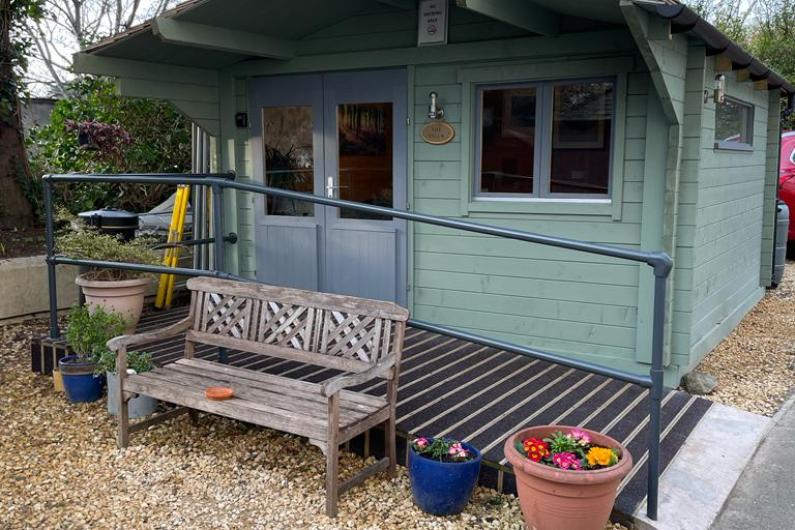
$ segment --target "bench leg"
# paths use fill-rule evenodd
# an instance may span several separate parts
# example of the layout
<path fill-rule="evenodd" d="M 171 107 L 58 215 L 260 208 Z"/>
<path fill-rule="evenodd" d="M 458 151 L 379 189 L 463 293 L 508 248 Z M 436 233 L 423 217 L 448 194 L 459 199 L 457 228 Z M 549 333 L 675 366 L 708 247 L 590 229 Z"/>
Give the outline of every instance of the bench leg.
<path fill-rule="evenodd" d="M 328 417 L 327 448 L 326 455 L 327 459 L 326 480 L 326 515 L 332 518 L 337 516 L 338 491 L 339 451 L 338 435 L 339 417 L 339 394 L 337 393 L 329 398 L 328 407 Z"/>
<path fill-rule="evenodd" d="M 388 381 L 387 394 L 390 404 L 390 415 L 385 426 L 385 442 L 386 456 L 389 460 L 389 465 L 387 469 L 388 474 L 392 479 L 396 474 L 396 464 L 397 460 L 396 453 L 396 404 L 398 385 L 396 376 Z"/>
<path fill-rule="evenodd" d="M 386 456 L 389 460 L 389 464 L 387 470 L 389 477 L 393 478 L 396 474 L 396 429 L 395 412 L 393 408 L 389 419 L 386 421 L 385 436 L 385 440 Z"/>
<path fill-rule="evenodd" d="M 197 410 L 193 409 L 189 409 L 188 413 L 191 424 L 194 426 L 198 425 L 199 419 L 199 413 Z"/>
<path fill-rule="evenodd" d="M 122 390 L 119 397 L 118 426 L 117 444 L 119 448 L 127 448 L 129 441 L 129 421 L 128 402 Z"/>

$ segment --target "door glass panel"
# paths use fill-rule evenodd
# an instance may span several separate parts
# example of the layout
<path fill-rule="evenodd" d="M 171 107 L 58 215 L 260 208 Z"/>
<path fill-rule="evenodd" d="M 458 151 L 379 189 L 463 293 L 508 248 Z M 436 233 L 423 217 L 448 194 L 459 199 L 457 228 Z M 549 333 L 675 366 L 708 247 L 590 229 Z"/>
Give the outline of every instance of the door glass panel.
<path fill-rule="evenodd" d="M 307 193 L 314 193 L 313 126 L 312 106 L 280 106 L 263 108 L 263 135 L 265 155 L 265 185 L 272 187 Z M 283 198 L 267 196 L 266 206 L 268 215 L 302 216 L 314 216 L 314 204 Z"/>
<path fill-rule="evenodd" d="M 339 195 L 341 199 L 391 208 L 393 204 L 393 110 L 391 101 L 386 103 L 363 103 L 345 104 L 337 106 L 338 150 L 338 177 Z M 353 219 L 392 219 L 387 217 L 342 209 L 339 217 Z"/>

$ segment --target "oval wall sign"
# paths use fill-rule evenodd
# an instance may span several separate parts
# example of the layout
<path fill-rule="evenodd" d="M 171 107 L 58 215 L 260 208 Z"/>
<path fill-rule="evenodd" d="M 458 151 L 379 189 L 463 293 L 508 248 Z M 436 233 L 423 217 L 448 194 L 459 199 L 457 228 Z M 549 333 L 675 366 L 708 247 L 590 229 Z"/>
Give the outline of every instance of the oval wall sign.
<path fill-rule="evenodd" d="M 455 137 L 455 130 L 449 123 L 441 121 L 432 121 L 424 125 L 421 131 L 421 135 L 424 141 L 427 143 L 435 145 L 440 145 L 448 143 Z"/>

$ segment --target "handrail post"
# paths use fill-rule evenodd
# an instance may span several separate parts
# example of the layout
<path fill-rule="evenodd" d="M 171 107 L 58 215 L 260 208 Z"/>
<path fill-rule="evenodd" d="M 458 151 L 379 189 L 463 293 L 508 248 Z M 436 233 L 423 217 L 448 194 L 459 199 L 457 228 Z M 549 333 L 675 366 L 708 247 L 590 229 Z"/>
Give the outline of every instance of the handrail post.
<path fill-rule="evenodd" d="M 223 192 L 223 187 L 217 182 L 211 183 L 213 219 L 212 218 L 213 228 L 214 246 L 213 269 L 216 271 L 226 272 L 224 264 L 224 239 L 222 210 Z M 222 347 L 218 347 L 218 354 L 219 362 L 227 365 L 229 361 L 226 349 Z"/>
<path fill-rule="evenodd" d="M 657 520 L 660 463 L 661 411 L 661 402 L 663 395 L 664 374 L 663 363 L 663 353 L 667 278 L 672 265 L 668 263 L 654 265 L 653 323 L 652 334 L 652 362 L 650 372 L 652 385 L 650 389 L 649 404 L 648 468 L 647 497 L 647 516 L 652 520 Z"/>
<path fill-rule="evenodd" d="M 60 331 L 58 321 L 57 280 L 56 271 L 56 264 L 54 261 L 55 250 L 54 235 L 54 225 L 51 182 L 45 177 L 42 181 L 45 210 L 45 225 L 46 257 L 48 277 L 49 319 L 49 328 L 50 338 L 55 339 L 60 338 Z"/>

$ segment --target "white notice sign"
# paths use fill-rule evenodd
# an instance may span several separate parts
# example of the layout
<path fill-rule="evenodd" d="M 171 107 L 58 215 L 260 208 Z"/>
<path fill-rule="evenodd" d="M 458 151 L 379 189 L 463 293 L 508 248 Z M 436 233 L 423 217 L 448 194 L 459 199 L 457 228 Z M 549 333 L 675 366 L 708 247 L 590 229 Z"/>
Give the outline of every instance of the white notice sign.
<path fill-rule="evenodd" d="M 448 4 L 447 0 L 420 0 L 419 9 L 418 46 L 446 44 L 447 40 L 447 16 Z"/>

